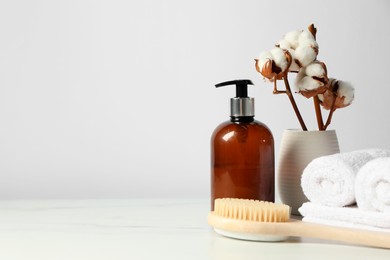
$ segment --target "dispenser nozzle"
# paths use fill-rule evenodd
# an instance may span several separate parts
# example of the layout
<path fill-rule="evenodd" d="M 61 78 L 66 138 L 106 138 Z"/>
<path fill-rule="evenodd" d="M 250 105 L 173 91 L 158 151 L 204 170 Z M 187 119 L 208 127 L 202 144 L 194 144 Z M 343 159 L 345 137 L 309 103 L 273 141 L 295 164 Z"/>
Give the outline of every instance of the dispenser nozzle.
<path fill-rule="evenodd" d="M 232 118 L 243 117 L 253 117 L 254 115 L 254 99 L 248 97 L 248 91 L 247 89 L 248 85 L 255 85 L 250 81 L 252 80 L 243 79 L 245 80 L 234 80 L 220 83 L 215 85 L 216 88 L 231 85 L 235 85 L 236 87 L 236 97 L 231 99 L 231 116 Z"/>
<path fill-rule="evenodd" d="M 236 97 L 239 98 L 244 98 L 248 97 L 248 93 L 247 88 L 248 85 L 254 85 L 251 80 L 243 79 L 245 80 L 234 80 L 220 83 L 215 85 L 216 88 L 230 85 L 236 85 Z"/>

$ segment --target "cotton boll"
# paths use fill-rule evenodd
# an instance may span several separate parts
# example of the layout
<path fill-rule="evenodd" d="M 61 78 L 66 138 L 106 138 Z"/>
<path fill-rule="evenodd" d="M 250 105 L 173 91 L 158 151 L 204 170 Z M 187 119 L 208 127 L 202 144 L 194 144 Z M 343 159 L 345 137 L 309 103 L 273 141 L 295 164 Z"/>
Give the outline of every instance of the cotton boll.
<path fill-rule="evenodd" d="M 303 31 L 300 36 L 298 42 L 299 46 L 297 46 L 302 48 L 307 47 L 311 47 L 316 53 L 317 56 L 318 54 L 319 47 L 314 37 L 311 33 L 307 31 Z"/>
<path fill-rule="evenodd" d="M 327 91 L 322 95 L 318 95 L 319 98 L 323 107 L 328 110 L 334 110 L 336 109 L 345 107 L 351 104 L 354 98 L 354 89 L 352 85 L 350 83 L 334 79 L 330 79 L 330 86 L 328 91 Z"/>
<path fill-rule="evenodd" d="M 292 59 L 291 54 L 286 50 L 284 50 L 278 47 L 276 47 L 271 50 L 263 52 L 259 55 L 259 59 L 256 60 L 255 66 L 256 70 L 260 73 L 266 78 L 271 81 L 282 79 L 289 67 L 291 63 Z"/>
<path fill-rule="evenodd" d="M 306 66 L 315 60 L 317 56 L 318 52 L 318 45 L 313 36 L 310 32 L 304 31 L 291 31 L 284 36 L 284 38 L 275 45 L 281 48 L 288 50 L 292 56 L 293 61 L 289 68 L 289 71 L 299 71 L 300 67 Z"/>
<path fill-rule="evenodd" d="M 329 78 L 329 86 L 328 90 L 324 93 L 323 94 L 319 94 L 318 97 L 320 101 L 320 103 L 324 109 L 329 110 L 333 109 L 333 110 L 337 109 L 337 106 L 343 102 L 339 97 L 338 99 L 335 93 L 339 87 L 339 82 L 338 80 L 333 78 Z"/>
<path fill-rule="evenodd" d="M 317 55 L 316 51 L 312 48 L 307 46 L 299 46 L 295 51 L 295 61 L 296 59 L 299 63 L 299 65 L 303 67 L 308 65 L 314 61 L 316 59 Z"/>
<path fill-rule="evenodd" d="M 279 40 L 276 44 L 276 46 L 281 48 L 282 49 L 289 50 L 291 49 L 291 45 L 290 44 L 287 40 L 283 39 Z"/>
<path fill-rule="evenodd" d="M 301 84 L 302 81 L 305 76 L 306 78 L 305 68 L 301 68 L 301 70 L 300 68 L 295 79 L 295 85 L 294 83 L 295 89 L 298 93 L 299 92 L 302 90 L 304 90 L 304 88 Z"/>
<path fill-rule="evenodd" d="M 284 36 L 284 40 L 285 40 L 289 43 L 291 48 L 294 49 L 296 49 L 298 46 L 299 42 L 299 38 L 302 32 L 303 31 L 291 31 Z"/>
<path fill-rule="evenodd" d="M 270 51 L 265 51 L 261 53 L 260 53 L 258 61 L 258 65 L 260 70 L 262 69 L 264 65 L 268 60 L 272 60 L 273 59 L 272 55 Z"/>
<path fill-rule="evenodd" d="M 259 58 L 259 60 L 263 60 L 270 59 L 272 60 L 272 55 L 270 51 L 262 51 L 264 52 L 260 53 Z"/>
<path fill-rule="evenodd" d="M 280 48 L 276 47 L 270 51 L 272 56 L 275 63 L 281 70 L 281 71 L 285 71 L 289 65 L 289 63 L 285 55 L 285 51 Z"/>
<path fill-rule="evenodd" d="M 313 78 L 308 76 L 304 76 L 299 82 L 299 84 L 297 84 L 297 88 L 301 91 L 314 90 L 324 85 L 324 83 Z"/>
<path fill-rule="evenodd" d="M 323 94 L 327 89 L 327 85 L 323 82 L 319 80 L 312 77 L 306 76 L 300 81 L 298 86 L 300 94 L 307 98 L 310 98 L 315 96 L 319 94 Z"/>
<path fill-rule="evenodd" d="M 295 79 L 295 86 L 297 90 L 298 92 L 299 90 L 299 88 L 298 87 L 303 78 L 307 76 L 306 73 L 305 68 L 301 68 L 301 70 L 300 68 Z"/>
<path fill-rule="evenodd" d="M 301 68 L 297 75 L 295 85 L 299 93 L 306 97 L 306 98 L 310 98 L 319 94 L 323 94 L 328 88 L 328 80 L 327 76 L 326 67 L 324 63 L 317 61 L 312 63 L 305 67 Z"/>
<path fill-rule="evenodd" d="M 314 40 L 306 39 L 308 40 L 303 40 L 299 42 L 299 46 L 306 46 L 314 48 L 312 49 L 317 49 L 319 48 L 318 43 Z"/>
<path fill-rule="evenodd" d="M 354 87 L 349 82 L 339 81 L 338 82 L 339 86 L 337 91 L 337 95 L 340 97 L 344 97 L 343 104 L 346 106 L 352 103 L 352 102 L 354 98 Z"/>
<path fill-rule="evenodd" d="M 300 45 L 305 43 L 306 42 L 315 42 L 315 38 L 314 37 L 310 32 L 306 31 L 302 31 L 299 35 L 298 42 Z"/>
<path fill-rule="evenodd" d="M 315 41 L 304 41 L 300 43 L 299 46 L 304 47 L 304 46 L 312 48 L 316 54 L 317 56 L 319 52 L 319 50 L 318 43 Z"/>
<path fill-rule="evenodd" d="M 305 71 L 306 75 L 314 77 L 324 78 L 326 75 L 327 74 L 324 66 L 323 63 L 315 62 L 314 62 L 305 67 Z"/>
<path fill-rule="evenodd" d="M 274 59 L 272 53 L 269 51 L 264 51 L 259 55 L 259 59 L 256 60 L 255 66 L 257 71 L 266 79 L 270 81 L 273 81 L 277 75 L 273 69 L 274 62 L 273 59 Z"/>
<path fill-rule="evenodd" d="M 290 54 L 292 59 L 292 63 L 290 65 L 288 70 L 291 71 L 297 72 L 301 69 L 300 68 L 296 62 L 295 61 L 295 50 L 291 49 L 286 49 Z"/>
<path fill-rule="evenodd" d="M 289 71 L 296 72 L 298 72 L 300 69 L 299 65 L 295 62 L 295 60 L 294 58 L 289 68 Z"/>
<path fill-rule="evenodd" d="M 311 48 L 313 49 L 316 55 L 317 56 L 319 52 L 319 47 L 316 41 L 305 41 L 301 43 L 300 43 L 298 48 L 305 48 L 303 47 Z"/>

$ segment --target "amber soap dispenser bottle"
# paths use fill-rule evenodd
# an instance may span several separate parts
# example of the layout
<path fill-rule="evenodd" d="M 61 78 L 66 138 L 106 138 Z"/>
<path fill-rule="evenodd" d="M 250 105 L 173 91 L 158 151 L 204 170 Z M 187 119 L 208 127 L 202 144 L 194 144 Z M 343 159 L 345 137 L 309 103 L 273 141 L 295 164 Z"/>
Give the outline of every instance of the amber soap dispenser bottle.
<path fill-rule="evenodd" d="M 254 119 L 254 98 L 248 97 L 247 85 L 254 85 L 250 80 L 235 80 L 216 84 L 216 88 L 233 85 L 236 85 L 236 97 L 231 98 L 230 105 L 231 111 L 230 120 L 222 123 L 214 130 L 211 140 L 211 205 L 212 211 L 214 206 L 214 200 L 218 198 L 233 198 L 254 199 L 274 202 L 274 185 L 275 181 L 274 170 L 274 141 L 273 136 L 269 128 L 264 124 Z"/>

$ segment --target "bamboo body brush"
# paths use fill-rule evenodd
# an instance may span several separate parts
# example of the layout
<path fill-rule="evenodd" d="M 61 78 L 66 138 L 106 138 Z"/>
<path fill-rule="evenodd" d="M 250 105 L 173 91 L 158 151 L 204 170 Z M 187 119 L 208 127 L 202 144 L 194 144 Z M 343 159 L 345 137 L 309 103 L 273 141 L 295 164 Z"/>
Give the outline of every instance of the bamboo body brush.
<path fill-rule="evenodd" d="M 390 233 L 364 230 L 350 228 L 336 227 L 309 223 L 290 219 L 290 207 L 286 205 L 253 200 L 224 198 L 226 199 L 215 199 L 214 211 L 210 212 L 208 216 L 208 222 L 215 230 L 219 234 L 229 237 L 240 239 L 260 241 L 282 241 L 291 236 L 313 238 L 329 240 L 361 245 L 390 249 Z"/>

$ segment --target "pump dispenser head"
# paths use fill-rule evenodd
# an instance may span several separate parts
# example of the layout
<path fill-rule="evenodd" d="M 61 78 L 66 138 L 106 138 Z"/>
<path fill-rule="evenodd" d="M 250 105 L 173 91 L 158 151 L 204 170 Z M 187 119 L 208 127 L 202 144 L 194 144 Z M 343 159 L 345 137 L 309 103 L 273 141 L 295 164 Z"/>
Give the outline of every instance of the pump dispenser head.
<path fill-rule="evenodd" d="M 215 85 L 216 88 L 231 85 L 235 85 L 236 87 L 236 97 L 232 98 L 231 99 L 231 117 L 253 117 L 254 115 L 254 98 L 252 98 L 248 97 L 248 93 L 247 89 L 248 85 L 255 85 L 249 80 L 246 79 L 242 80 L 234 80 L 220 83 Z"/>

